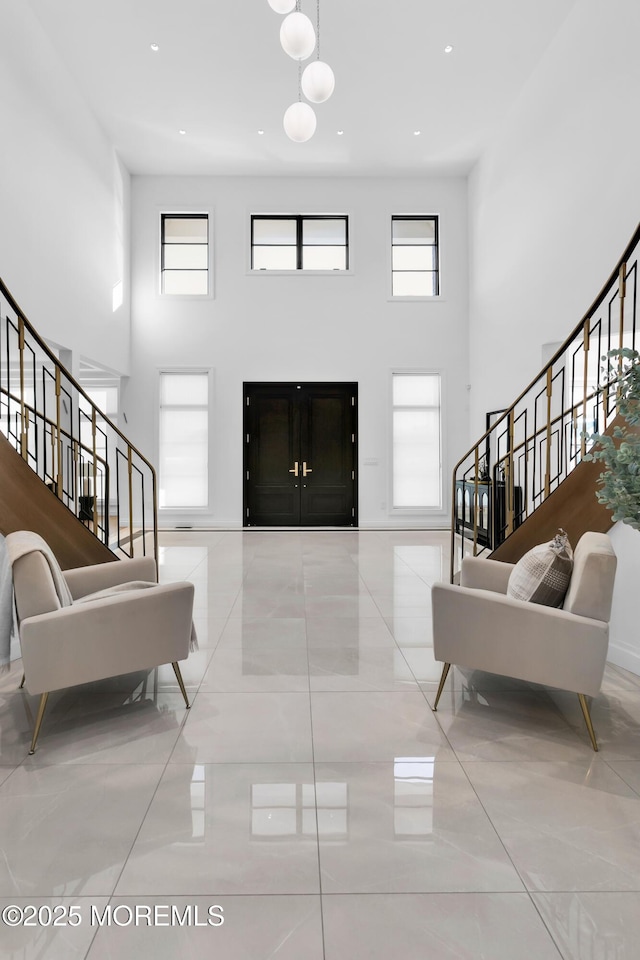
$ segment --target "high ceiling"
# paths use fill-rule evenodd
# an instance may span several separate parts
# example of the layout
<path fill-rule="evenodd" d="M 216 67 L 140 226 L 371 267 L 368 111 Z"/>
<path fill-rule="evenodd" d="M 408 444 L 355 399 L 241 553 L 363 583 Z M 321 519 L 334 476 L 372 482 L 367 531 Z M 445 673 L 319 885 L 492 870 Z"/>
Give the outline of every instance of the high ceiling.
<path fill-rule="evenodd" d="M 298 98 L 298 65 L 283 52 L 279 40 L 281 17 L 263 0 L 28 0 L 42 27 L 69 70 L 128 169 L 135 174 L 365 175 L 445 173 L 465 173 L 470 169 L 490 134 L 509 110 L 576 0 L 482 0 L 320 0 L 321 55 L 334 69 L 337 85 L 331 100 L 315 107 L 319 125 L 313 139 L 301 145 L 289 141 L 281 126 L 285 108 Z M 316 22 L 316 0 L 301 0 L 301 10 Z"/>

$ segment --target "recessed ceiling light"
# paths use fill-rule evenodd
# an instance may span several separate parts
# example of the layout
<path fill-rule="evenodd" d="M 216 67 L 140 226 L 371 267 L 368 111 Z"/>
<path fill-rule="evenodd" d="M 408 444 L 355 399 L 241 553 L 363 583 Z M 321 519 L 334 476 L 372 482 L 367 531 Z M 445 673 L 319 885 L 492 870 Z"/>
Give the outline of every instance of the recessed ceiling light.
<path fill-rule="evenodd" d="M 263 129 L 259 129 L 257 132 L 259 136 L 263 136 L 265 131 Z"/>
<path fill-rule="evenodd" d="M 182 136 L 186 135 L 187 131 L 184 129 L 180 129 L 179 132 L 180 135 Z"/>
<path fill-rule="evenodd" d="M 344 134 L 344 130 L 338 130 L 336 131 L 338 136 L 342 136 Z"/>
<path fill-rule="evenodd" d="M 414 130 L 413 135 L 416 136 L 416 137 L 421 135 L 421 131 L 419 130 Z"/>
<path fill-rule="evenodd" d="M 450 45 L 445 46 L 444 51 L 444 52 L 448 54 L 452 52 L 454 48 L 453 47 L 453 46 L 449 44 Z"/>
<path fill-rule="evenodd" d="M 153 52 L 157 52 L 159 51 L 159 47 L 158 43 L 154 43 L 156 42 L 150 44 L 150 48 Z"/>

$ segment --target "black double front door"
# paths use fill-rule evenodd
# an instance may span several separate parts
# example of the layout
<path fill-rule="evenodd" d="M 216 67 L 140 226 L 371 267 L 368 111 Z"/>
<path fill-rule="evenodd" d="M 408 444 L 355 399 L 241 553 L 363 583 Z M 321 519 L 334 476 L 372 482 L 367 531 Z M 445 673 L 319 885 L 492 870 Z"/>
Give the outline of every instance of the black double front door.
<path fill-rule="evenodd" d="M 357 383 L 245 383 L 244 388 L 244 526 L 357 526 Z"/>

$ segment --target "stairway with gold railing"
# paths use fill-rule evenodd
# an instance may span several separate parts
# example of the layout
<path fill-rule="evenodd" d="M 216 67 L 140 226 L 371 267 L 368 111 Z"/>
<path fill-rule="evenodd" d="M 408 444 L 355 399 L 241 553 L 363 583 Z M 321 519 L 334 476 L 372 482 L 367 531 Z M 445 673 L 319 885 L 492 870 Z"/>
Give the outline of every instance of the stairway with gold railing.
<path fill-rule="evenodd" d="M 23 528 L 36 530 L 51 544 L 63 568 L 150 553 L 157 557 L 156 473 L 152 465 L 99 408 L 30 323 L 0 279 L 0 532 L 4 534 Z"/>
<path fill-rule="evenodd" d="M 475 445 L 458 462 L 453 471 L 452 506 L 451 581 L 455 579 L 464 555 L 485 555 L 514 562 L 534 544 L 552 537 L 559 525 L 566 530 L 573 544 L 586 529 L 607 531 L 612 524 L 610 512 L 596 500 L 595 492 L 602 465 L 584 460 L 590 435 L 612 430 L 616 415 L 616 392 L 607 373 L 606 353 L 622 347 L 637 348 L 639 225 L 611 275 L 581 321 L 543 369 L 509 408 L 498 412 L 495 420 Z"/>

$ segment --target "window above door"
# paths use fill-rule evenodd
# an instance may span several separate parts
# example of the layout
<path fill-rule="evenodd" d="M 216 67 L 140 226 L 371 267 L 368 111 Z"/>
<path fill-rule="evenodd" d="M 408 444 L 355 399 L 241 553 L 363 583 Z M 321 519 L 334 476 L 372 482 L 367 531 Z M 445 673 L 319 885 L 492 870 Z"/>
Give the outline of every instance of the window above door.
<path fill-rule="evenodd" d="M 278 215 L 263 214 L 251 216 L 251 272 L 279 271 L 283 272 L 347 272 L 349 268 L 349 242 L 348 219 L 347 215 Z"/>

